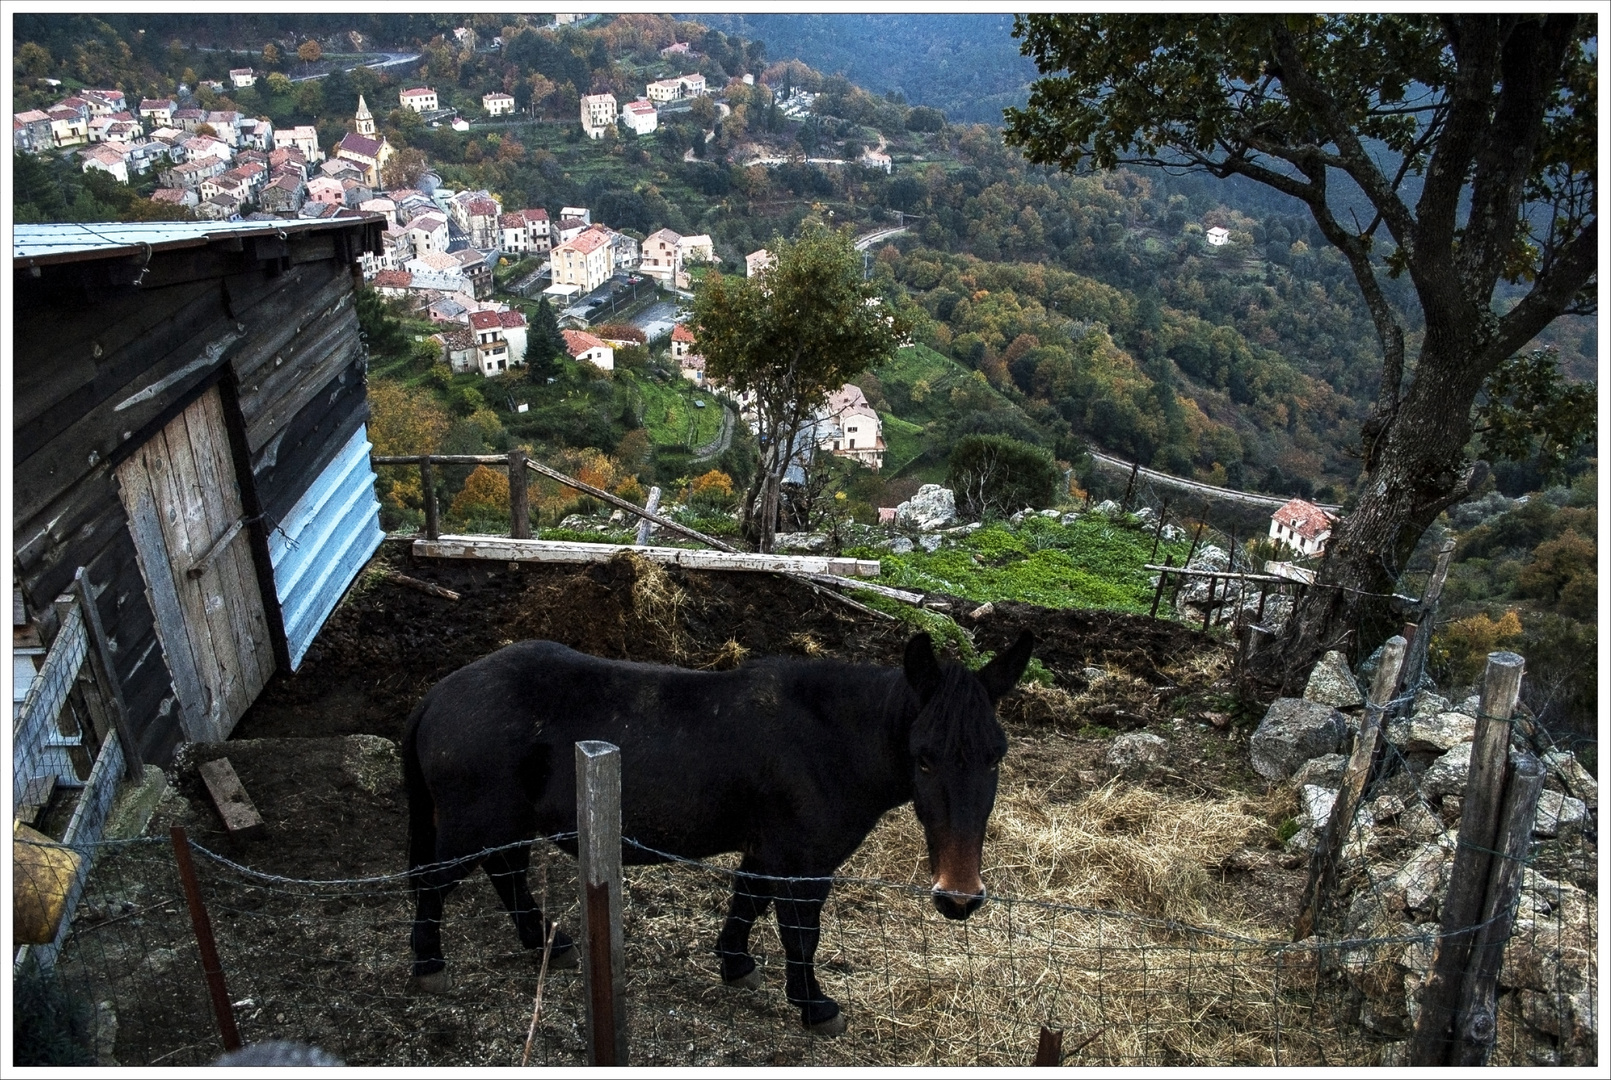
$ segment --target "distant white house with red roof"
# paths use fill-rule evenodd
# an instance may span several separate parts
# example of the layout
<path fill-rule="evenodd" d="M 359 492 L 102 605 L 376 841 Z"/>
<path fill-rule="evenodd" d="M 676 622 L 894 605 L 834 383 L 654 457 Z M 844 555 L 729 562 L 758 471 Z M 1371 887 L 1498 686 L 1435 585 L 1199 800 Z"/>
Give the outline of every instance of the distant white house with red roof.
<path fill-rule="evenodd" d="M 886 447 L 882 435 L 881 419 L 876 411 L 868 402 L 862 390 L 854 385 L 846 384 L 831 394 L 817 419 L 816 436 L 819 449 L 857 461 L 876 471 L 880 469 Z"/>
<path fill-rule="evenodd" d="M 399 98 L 401 106 L 422 113 L 439 109 L 437 91 L 429 87 L 420 86 L 400 90 Z"/>
<path fill-rule="evenodd" d="M 612 371 L 614 367 L 613 349 L 605 342 L 593 334 L 582 331 L 567 329 L 562 331 L 568 353 L 573 359 L 590 363 L 604 371 Z"/>
<path fill-rule="evenodd" d="M 513 112 L 516 104 L 512 95 L 499 91 L 483 94 L 482 103 L 484 109 L 491 117 Z"/>
<path fill-rule="evenodd" d="M 1272 515 L 1269 535 L 1272 539 L 1297 551 L 1301 555 L 1308 556 L 1322 554 L 1337 519 L 1321 508 L 1300 498 L 1292 498 Z"/>
<path fill-rule="evenodd" d="M 658 128 L 658 113 L 653 104 L 647 100 L 641 99 L 627 103 L 621 107 L 620 121 L 629 129 L 639 136 L 652 133 Z"/>

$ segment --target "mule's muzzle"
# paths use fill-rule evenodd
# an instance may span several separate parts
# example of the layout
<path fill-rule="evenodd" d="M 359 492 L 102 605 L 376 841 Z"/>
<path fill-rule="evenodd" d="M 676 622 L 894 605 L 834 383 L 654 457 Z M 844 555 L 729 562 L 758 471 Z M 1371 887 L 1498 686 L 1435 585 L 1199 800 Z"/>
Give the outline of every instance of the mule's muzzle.
<path fill-rule="evenodd" d="M 945 890 L 936 885 L 932 891 L 933 901 L 938 911 L 945 917 L 952 920 L 965 920 L 985 902 L 986 890 L 981 886 L 977 893 L 961 893 Z"/>

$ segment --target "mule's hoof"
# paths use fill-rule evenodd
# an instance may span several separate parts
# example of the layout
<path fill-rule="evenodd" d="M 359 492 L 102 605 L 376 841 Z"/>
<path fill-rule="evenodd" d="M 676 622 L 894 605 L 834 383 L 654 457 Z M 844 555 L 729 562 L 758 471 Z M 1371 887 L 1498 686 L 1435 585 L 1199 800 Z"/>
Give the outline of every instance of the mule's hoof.
<path fill-rule="evenodd" d="M 570 970 L 578 968 L 580 963 L 580 950 L 573 944 L 568 944 L 563 948 L 555 948 L 549 955 L 548 966 L 550 970 Z"/>
<path fill-rule="evenodd" d="M 828 1037 L 836 1037 L 843 1034 L 848 1026 L 843 1011 L 838 1011 L 833 1016 L 813 1024 L 808 1022 L 804 1023 L 806 1030 L 813 1034 Z"/>
<path fill-rule="evenodd" d="M 762 987 L 762 979 L 758 968 L 752 968 L 749 972 L 736 978 L 724 980 L 724 985 L 735 989 L 758 990 Z"/>
<path fill-rule="evenodd" d="M 411 977 L 410 986 L 413 992 L 427 994 L 441 994 L 446 993 L 450 990 L 451 982 L 446 969 L 428 974 Z"/>

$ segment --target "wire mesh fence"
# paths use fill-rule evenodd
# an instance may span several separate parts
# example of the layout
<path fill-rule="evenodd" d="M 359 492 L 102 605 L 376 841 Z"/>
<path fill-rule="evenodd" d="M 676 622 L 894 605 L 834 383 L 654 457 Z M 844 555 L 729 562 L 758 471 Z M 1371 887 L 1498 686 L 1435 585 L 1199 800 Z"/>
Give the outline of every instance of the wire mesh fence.
<path fill-rule="evenodd" d="M 839 878 L 825 908 L 817 975 L 850 1020 L 846 1035 L 832 1040 L 805 1032 L 782 991 L 784 957 L 771 920 L 751 940 L 762 977 L 761 990 L 734 990 L 720 984 L 713 944 L 732 888 L 732 866 L 675 861 L 625 871 L 624 910 L 630 1061 L 641 1065 L 1021 1065 L 1030 1062 L 1042 1026 L 1063 1032 L 1064 1063 L 1101 1065 L 1371 1065 L 1399 1061 L 1437 929 L 1419 918 L 1436 907 L 1436 886 L 1364 869 L 1344 884 L 1346 916 L 1303 943 L 1249 937 L 1137 914 L 999 895 L 964 923 L 942 919 L 923 888 L 875 879 Z M 542 981 L 542 1012 L 533 1028 L 540 954 L 524 950 L 485 876 L 474 875 L 449 899 L 443 934 L 453 989 L 442 996 L 409 993 L 411 901 L 404 875 L 317 881 L 266 874 L 196 844 L 192 851 L 240 1035 L 250 1045 L 285 1039 L 318 1047 L 353 1065 L 518 1065 L 526 1056 L 533 1065 L 578 1065 L 587 1062 L 582 979 L 577 971 L 550 971 Z M 18 970 L 17 1061 L 177 1066 L 208 1064 L 223 1052 L 170 843 L 144 839 L 97 846 L 87 889 L 53 970 Z M 1583 862 L 1582 844 L 1538 845 L 1522 917 L 1507 947 L 1496 1064 L 1592 1063 L 1597 915 L 1593 891 L 1572 883 L 1571 857 Z M 531 881 L 550 918 L 577 926 L 575 863 L 545 841 L 536 843 Z"/>

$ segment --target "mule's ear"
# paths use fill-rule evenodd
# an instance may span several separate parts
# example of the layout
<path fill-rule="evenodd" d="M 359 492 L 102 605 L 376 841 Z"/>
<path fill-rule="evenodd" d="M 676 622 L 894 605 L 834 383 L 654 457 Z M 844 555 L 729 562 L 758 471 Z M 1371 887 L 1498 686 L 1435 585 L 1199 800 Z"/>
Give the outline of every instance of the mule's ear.
<path fill-rule="evenodd" d="M 904 667 L 907 680 L 925 705 L 938 688 L 942 677 L 941 668 L 934 652 L 931 639 L 926 632 L 919 632 L 910 639 L 905 650 Z"/>
<path fill-rule="evenodd" d="M 995 657 L 977 673 L 993 704 L 1016 685 L 1027 667 L 1035 641 L 1033 633 L 1025 629 L 1011 649 Z"/>

